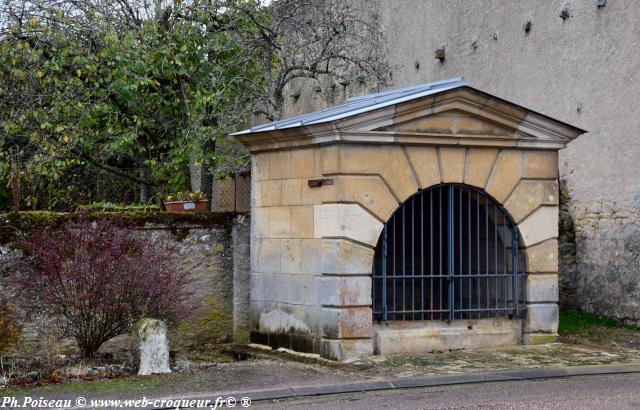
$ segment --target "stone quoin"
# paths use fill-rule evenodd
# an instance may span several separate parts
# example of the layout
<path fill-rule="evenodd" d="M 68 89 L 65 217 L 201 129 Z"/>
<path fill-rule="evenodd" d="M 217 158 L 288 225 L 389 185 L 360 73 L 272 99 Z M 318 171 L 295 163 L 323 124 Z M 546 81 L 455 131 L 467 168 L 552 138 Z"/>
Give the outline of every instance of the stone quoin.
<path fill-rule="evenodd" d="M 558 315 L 558 151 L 585 131 L 473 88 L 460 78 L 354 98 L 342 106 L 260 126 L 233 135 L 249 149 L 252 159 L 250 313 L 250 336 L 252 342 L 316 353 L 330 359 L 343 360 L 365 355 L 504 345 L 546 343 L 557 339 Z M 483 202 L 504 213 L 501 227 L 514 226 L 512 236 L 492 235 L 492 246 L 502 243 L 505 263 L 499 269 L 513 269 L 506 255 L 522 255 L 522 297 L 517 289 L 503 294 L 504 304 L 520 301 L 522 316 L 475 317 L 473 312 L 440 313 L 439 319 L 418 314 L 381 316 L 376 311 L 375 268 L 384 229 L 395 214 L 420 194 L 446 188 L 454 195 Z M 460 291 L 457 307 L 470 305 L 474 295 Z M 467 212 L 471 221 L 472 206 L 451 207 L 456 212 Z M 473 248 L 471 234 L 464 237 L 466 252 Z M 422 290 L 420 303 L 434 304 Z M 488 301 L 498 295 L 497 291 L 477 298 Z M 489 246 L 490 234 L 482 238 L 477 239 Z M 457 221 L 461 233 L 465 223 L 462 217 Z M 424 222 L 421 229 L 434 229 Z M 483 229 L 488 231 L 489 215 Z M 499 232 L 497 219 L 491 221 Z M 452 281 L 439 278 L 440 284 Z"/>

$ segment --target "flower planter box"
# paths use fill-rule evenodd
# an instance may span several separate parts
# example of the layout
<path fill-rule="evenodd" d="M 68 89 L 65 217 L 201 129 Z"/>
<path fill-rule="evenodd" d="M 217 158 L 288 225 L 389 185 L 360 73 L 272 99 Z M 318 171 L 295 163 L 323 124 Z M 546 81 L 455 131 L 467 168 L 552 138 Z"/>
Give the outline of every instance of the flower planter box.
<path fill-rule="evenodd" d="M 209 200 L 200 200 L 196 201 L 164 201 L 165 208 L 167 212 L 194 212 L 198 213 L 209 212 L 210 209 L 209 204 Z"/>

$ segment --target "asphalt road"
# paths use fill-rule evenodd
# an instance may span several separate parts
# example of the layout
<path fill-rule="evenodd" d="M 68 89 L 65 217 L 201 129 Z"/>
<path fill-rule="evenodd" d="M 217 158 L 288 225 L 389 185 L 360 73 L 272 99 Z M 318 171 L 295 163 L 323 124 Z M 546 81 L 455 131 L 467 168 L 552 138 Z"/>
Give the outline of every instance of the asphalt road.
<path fill-rule="evenodd" d="M 386 409 L 570 409 L 580 410 L 585 409 L 640 409 L 640 373 L 596 376 L 585 376 L 557 379 L 484 383 L 414 389 L 394 390 L 303 398 L 265 402 L 254 402 L 250 407 L 257 409 L 350 409 L 363 410 Z"/>

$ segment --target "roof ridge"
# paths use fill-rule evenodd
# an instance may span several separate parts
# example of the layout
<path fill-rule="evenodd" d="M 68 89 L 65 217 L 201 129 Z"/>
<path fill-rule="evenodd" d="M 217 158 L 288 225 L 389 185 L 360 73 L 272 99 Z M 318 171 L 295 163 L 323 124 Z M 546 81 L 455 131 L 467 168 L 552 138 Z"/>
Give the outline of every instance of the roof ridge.
<path fill-rule="evenodd" d="M 278 129 L 291 128 L 307 125 L 328 122 L 359 114 L 398 103 L 422 97 L 443 91 L 468 85 L 462 76 L 449 79 L 376 93 L 363 96 L 349 98 L 346 103 L 317 111 L 288 118 L 256 126 L 249 129 L 231 134 L 232 136 L 247 134 L 255 132 L 273 131 Z"/>

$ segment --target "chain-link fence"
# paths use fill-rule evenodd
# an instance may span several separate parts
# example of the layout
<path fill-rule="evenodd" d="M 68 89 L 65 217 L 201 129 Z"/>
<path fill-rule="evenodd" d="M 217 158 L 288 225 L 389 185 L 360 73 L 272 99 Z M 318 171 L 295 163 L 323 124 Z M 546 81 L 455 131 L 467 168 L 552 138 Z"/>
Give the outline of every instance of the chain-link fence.
<path fill-rule="evenodd" d="M 246 174 L 237 174 L 222 180 L 214 181 L 213 186 L 211 202 L 212 211 L 223 212 L 246 212 L 250 211 L 250 198 L 251 192 L 250 179 L 250 175 Z"/>

